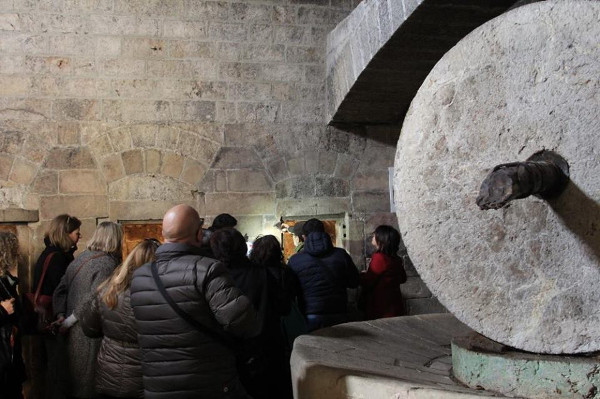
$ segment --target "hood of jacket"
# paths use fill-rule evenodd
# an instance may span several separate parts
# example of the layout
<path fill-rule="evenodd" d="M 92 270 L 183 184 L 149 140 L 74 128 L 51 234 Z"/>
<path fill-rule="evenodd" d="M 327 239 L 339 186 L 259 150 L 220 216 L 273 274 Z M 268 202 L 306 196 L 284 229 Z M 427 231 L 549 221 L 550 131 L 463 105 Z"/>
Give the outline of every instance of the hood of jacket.
<path fill-rule="evenodd" d="M 322 256 L 328 253 L 333 249 L 333 245 L 330 237 L 327 233 L 323 232 L 314 232 L 309 234 L 307 238 L 305 239 L 303 251 L 305 251 L 313 256 Z"/>

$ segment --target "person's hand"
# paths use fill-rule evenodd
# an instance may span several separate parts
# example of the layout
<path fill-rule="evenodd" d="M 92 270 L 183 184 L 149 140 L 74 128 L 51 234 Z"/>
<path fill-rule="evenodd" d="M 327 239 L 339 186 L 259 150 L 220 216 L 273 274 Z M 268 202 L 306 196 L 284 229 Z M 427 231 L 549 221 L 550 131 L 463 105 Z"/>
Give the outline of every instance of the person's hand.
<path fill-rule="evenodd" d="M 11 298 L 0 302 L 0 305 L 4 308 L 8 315 L 10 315 L 14 313 L 14 303 L 15 299 L 13 298 Z"/>
<path fill-rule="evenodd" d="M 67 333 L 72 326 L 78 321 L 77 317 L 73 314 L 70 315 L 70 316 L 65 319 L 63 316 L 62 320 L 59 330 L 59 333 L 63 335 Z"/>

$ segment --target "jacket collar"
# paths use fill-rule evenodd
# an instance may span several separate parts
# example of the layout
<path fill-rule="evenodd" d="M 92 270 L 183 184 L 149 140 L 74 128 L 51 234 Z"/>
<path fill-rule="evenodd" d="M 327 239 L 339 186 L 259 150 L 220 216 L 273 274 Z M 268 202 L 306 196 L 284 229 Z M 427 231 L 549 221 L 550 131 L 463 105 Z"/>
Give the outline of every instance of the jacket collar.
<path fill-rule="evenodd" d="M 187 244 L 183 243 L 165 243 L 160 245 L 156 251 L 156 260 L 167 260 L 171 258 L 178 257 L 186 255 L 193 255 L 204 256 L 204 252 L 201 248 Z"/>

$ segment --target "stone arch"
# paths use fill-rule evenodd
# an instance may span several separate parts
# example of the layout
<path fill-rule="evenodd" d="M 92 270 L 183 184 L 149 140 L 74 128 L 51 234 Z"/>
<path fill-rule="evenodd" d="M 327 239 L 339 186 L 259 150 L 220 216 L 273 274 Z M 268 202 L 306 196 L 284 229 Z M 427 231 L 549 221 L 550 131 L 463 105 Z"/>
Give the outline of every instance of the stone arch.
<path fill-rule="evenodd" d="M 56 126 L 46 121 L 38 121 L 4 120 L 0 126 L 0 206 L 4 208 L 15 207 L 29 209 L 36 209 L 39 205 L 39 199 L 37 195 L 30 195 L 36 191 L 32 187 L 37 178 L 49 148 L 56 146 L 58 142 Z"/>
<path fill-rule="evenodd" d="M 6 120 L 0 126 L 0 204 L 1 208 L 14 207 L 40 210 L 40 220 L 50 220 L 56 213 L 68 212 L 69 208 L 82 211 L 82 217 L 94 217 L 107 207 L 100 203 L 105 202 L 106 184 L 88 147 L 80 144 L 78 123 L 65 122 L 61 123 L 44 120 Z M 101 204 L 96 206 L 89 205 L 90 202 Z M 68 205 L 64 200 L 65 196 L 69 198 Z M 88 201 L 92 197 L 98 201 Z"/>
<path fill-rule="evenodd" d="M 109 218 L 114 219 L 160 219 L 166 209 L 177 203 L 187 203 L 194 206 L 199 206 L 197 188 L 220 149 L 223 138 L 222 127 L 213 124 L 193 123 L 164 124 L 100 125 L 86 135 L 84 139 L 89 145 L 102 173 L 106 180 L 109 205 Z"/>

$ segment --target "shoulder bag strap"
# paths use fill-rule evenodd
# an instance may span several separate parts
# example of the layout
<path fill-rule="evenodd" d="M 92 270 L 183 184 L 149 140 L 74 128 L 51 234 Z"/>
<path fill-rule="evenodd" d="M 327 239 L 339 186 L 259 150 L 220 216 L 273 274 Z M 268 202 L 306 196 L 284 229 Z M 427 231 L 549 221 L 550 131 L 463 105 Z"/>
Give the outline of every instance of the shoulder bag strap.
<path fill-rule="evenodd" d="M 45 262 L 44 260 L 43 270 L 34 296 L 34 303 L 37 303 L 37 300 L 39 296 L 44 279 L 52 257 L 53 257 L 56 252 L 50 252 L 46 257 Z"/>
<path fill-rule="evenodd" d="M 101 253 L 90 257 L 81 263 L 82 264 L 78 267 L 69 284 L 70 287 L 71 285 L 82 268 L 85 264 L 94 259 L 104 256 L 108 256 L 108 255 L 104 253 Z"/>
<path fill-rule="evenodd" d="M 180 317 L 201 332 L 206 334 L 230 348 L 232 348 L 232 343 L 224 337 L 209 329 L 193 318 L 186 312 L 178 306 L 166 290 L 158 274 L 156 262 L 152 262 L 150 266 L 153 278 L 161 294 L 171 307 Z"/>

